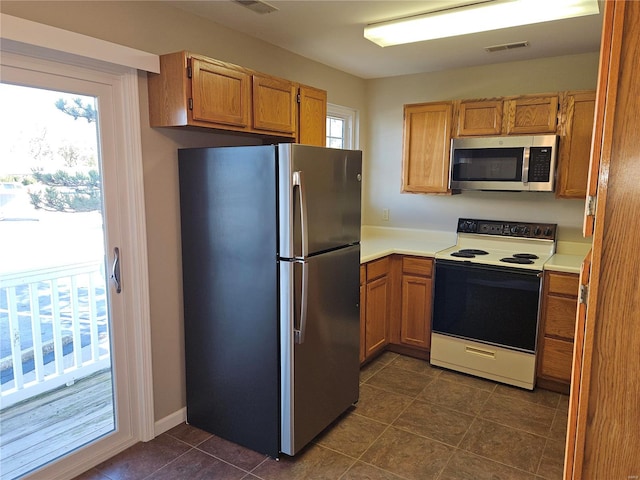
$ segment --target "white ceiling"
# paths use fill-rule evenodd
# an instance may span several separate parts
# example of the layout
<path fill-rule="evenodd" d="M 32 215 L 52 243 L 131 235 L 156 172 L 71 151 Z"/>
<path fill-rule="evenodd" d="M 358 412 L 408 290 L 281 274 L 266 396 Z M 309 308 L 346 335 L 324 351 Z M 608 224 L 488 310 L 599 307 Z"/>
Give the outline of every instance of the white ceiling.
<path fill-rule="evenodd" d="M 329 1 L 321 0 L 267 0 L 279 10 L 266 14 L 258 14 L 230 0 L 184 1 L 166 1 L 178 8 L 206 18 L 233 30 L 239 31 L 308 58 L 363 78 L 377 78 L 450 69 L 461 67 L 599 51 L 602 14 L 448 38 L 382 48 L 363 38 L 363 30 L 366 24 L 474 2 L 478 0 L 375 1 L 363 0 Z M 483 47 L 528 40 L 528 47 L 487 54 Z M 540 0 L 541 8 L 555 0 Z"/>

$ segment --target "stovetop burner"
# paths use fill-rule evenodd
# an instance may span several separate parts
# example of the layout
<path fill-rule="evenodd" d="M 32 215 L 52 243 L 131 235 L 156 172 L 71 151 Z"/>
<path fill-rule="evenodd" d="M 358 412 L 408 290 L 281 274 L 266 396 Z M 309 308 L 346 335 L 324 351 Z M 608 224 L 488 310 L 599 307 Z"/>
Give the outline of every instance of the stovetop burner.
<path fill-rule="evenodd" d="M 484 250 L 478 249 L 474 249 L 467 248 L 459 250 L 460 253 L 465 253 L 473 255 L 488 255 L 488 252 Z"/>
<path fill-rule="evenodd" d="M 533 254 L 529 253 L 517 253 L 512 256 L 516 258 L 529 259 L 534 260 L 539 258 L 538 255 Z"/>
<path fill-rule="evenodd" d="M 450 255 L 454 257 L 469 258 L 475 258 L 476 255 L 472 254 L 472 253 L 460 251 L 455 251 L 457 252 L 452 252 Z"/>
<path fill-rule="evenodd" d="M 512 256 L 514 257 L 507 257 L 500 259 L 501 262 L 517 264 L 533 264 L 534 262 L 533 260 L 528 258 L 518 257 Z"/>
<path fill-rule="evenodd" d="M 451 256 L 465 258 L 475 258 L 476 255 L 488 255 L 488 252 L 484 250 L 476 249 L 472 249 L 466 248 L 468 249 L 460 249 L 459 251 L 453 252 L 452 251 Z"/>

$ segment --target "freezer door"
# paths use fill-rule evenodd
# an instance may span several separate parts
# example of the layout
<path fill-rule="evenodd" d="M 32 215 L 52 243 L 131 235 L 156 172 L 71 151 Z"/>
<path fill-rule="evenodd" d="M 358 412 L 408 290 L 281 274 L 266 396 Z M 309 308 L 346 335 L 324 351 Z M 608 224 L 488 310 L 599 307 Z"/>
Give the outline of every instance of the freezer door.
<path fill-rule="evenodd" d="M 360 151 L 334 149 L 294 144 L 282 144 L 278 146 L 279 178 L 279 223 L 280 227 L 279 256 L 283 258 L 300 258 L 346 245 L 354 244 L 360 242 L 361 204 L 361 187 L 362 155 Z"/>
<path fill-rule="evenodd" d="M 347 409 L 359 399 L 359 268 L 360 246 L 356 245 L 315 256 L 299 262 L 281 261 L 281 410 L 282 414 L 281 451 L 288 455 L 294 455 Z"/>

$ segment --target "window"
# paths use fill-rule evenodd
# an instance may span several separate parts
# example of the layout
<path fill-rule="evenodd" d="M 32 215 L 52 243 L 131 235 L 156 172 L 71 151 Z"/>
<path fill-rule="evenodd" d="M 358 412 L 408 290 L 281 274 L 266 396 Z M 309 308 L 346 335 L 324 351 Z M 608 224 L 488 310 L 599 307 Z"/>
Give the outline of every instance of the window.
<path fill-rule="evenodd" d="M 326 132 L 326 146 L 333 148 L 358 149 L 357 126 L 357 110 L 346 107 L 343 107 L 338 105 L 328 104 L 327 107 Z"/>

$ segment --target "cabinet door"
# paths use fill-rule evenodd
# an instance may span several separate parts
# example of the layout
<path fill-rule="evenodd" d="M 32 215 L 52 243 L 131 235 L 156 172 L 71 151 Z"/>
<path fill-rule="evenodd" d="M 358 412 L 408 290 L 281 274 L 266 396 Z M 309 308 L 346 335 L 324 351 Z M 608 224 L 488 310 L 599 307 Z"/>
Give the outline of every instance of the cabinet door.
<path fill-rule="evenodd" d="M 545 335 L 559 337 L 568 340 L 573 340 L 575 327 L 575 318 L 577 306 L 577 298 L 562 297 L 553 295 L 549 295 L 546 302 Z"/>
<path fill-rule="evenodd" d="M 584 199 L 586 194 L 594 119 L 595 101 L 595 92 L 569 92 L 563 102 L 562 120 L 558 169 L 558 181 L 556 196 L 560 198 L 579 198 Z"/>
<path fill-rule="evenodd" d="M 438 193 L 442 194 L 451 193 L 448 187 L 449 169 L 449 158 L 452 116 L 452 102 L 441 102 L 425 104 L 405 105 L 404 110 L 402 192 L 421 193 Z"/>
<path fill-rule="evenodd" d="M 293 83 L 289 81 L 260 75 L 253 75 L 253 129 L 262 130 L 291 134 L 295 133 L 296 123 L 296 109 L 297 105 L 296 98 L 297 89 Z"/>
<path fill-rule="evenodd" d="M 429 348 L 430 344 L 431 330 L 431 308 L 432 282 L 431 278 L 404 274 L 402 278 L 402 299 L 401 332 L 400 338 L 401 342 L 406 344 L 424 348 Z"/>
<path fill-rule="evenodd" d="M 322 146 L 326 146 L 326 128 L 327 106 L 327 92 L 316 88 L 300 85 L 299 90 L 298 119 L 298 143 L 310 145 Z"/>
<path fill-rule="evenodd" d="M 251 92 L 250 76 L 244 72 L 205 61 L 192 56 L 191 60 L 192 74 L 192 120 L 244 127 L 249 127 Z"/>
<path fill-rule="evenodd" d="M 571 379 L 573 348 L 573 343 L 553 338 L 545 338 L 544 345 L 544 354 L 540 363 L 540 370 L 538 373 L 539 376 L 556 379 L 570 384 Z"/>
<path fill-rule="evenodd" d="M 551 96 L 529 97 L 522 97 L 505 101 L 505 113 L 503 125 L 503 132 L 508 135 L 546 133 L 556 133 L 557 125 L 558 103 L 558 95 Z"/>
<path fill-rule="evenodd" d="M 365 346 L 365 356 L 367 357 L 382 348 L 388 344 L 389 320 L 390 290 L 390 283 L 388 277 L 385 276 L 367 283 L 366 288 L 366 323 Z"/>
<path fill-rule="evenodd" d="M 577 462 L 581 463 L 582 454 L 578 451 L 583 448 L 584 432 L 584 422 L 579 428 L 579 403 L 583 386 L 582 373 L 585 342 L 587 308 L 586 302 L 581 301 L 578 306 L 576 317 L 576 323 L 574 343 L 574 353 L 572 361 L 572 380 L 570 390 L 570 396 L 568 416 L 567 437 L 565 464 L 565 472 L 569 473 L 568 478 L 575 478 L 570 475 L 574 468 L 575 455 L 579 456 Z M 590 250 L 581 266 L 579 281 L 581 287 L 588 288 L 590 278 L 592 255 L 592 250 Z M 605 25 L 612 19 L 604 19 Z M 611 9 L 607 9 L 608 15 L 612 14 Z M 580 446 L 576 451 L 576 444 Z M 588 387 L 588 378 L 585 383 Z"/>
<path fill-rule="evenodd" d="M 538 368 L 537 377 L 552 381 L 555 385 L 546 384 L 547 388 L 565 391 L 571 380 L 571 373 L 573 349 L 573 342 L 575 331 L 579 279 L 577 274 L 546 271 L 544 275 L 544 287 L 541 312 L 541 324 L 542 336 L 540 340 L 538 355 Z"/>
<path fill-rule="evenodd" d="M 486 101 L 468 102 L 464 101 L 460 103 L 459 110 L 457 132 L 457 136 L 494 135 L 500 135 L 502 128 L 503 100 L 497 100 L 493 101 L 487 100 Z"/>

